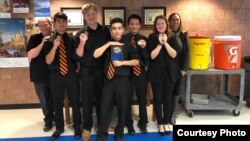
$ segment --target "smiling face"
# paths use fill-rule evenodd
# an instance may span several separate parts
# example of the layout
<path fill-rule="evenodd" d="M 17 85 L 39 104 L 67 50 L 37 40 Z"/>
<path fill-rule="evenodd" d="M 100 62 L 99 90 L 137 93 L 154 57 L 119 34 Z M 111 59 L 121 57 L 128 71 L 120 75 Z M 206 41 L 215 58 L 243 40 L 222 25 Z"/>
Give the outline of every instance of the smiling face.
<path fill-rule="evenodd" d="M 161 33 L 165 33 L 165 32 L 167 28 L 167 24 L 165 20 L 161 18 L 158 18 L 156 22 L 156 23 L 155 27 L 158 32 Z"/>
<path fill-rule="evenodd" d="M 64 34 L 66 32 L 67 26 L 67 21 L 68 19 L 66 14 L 62 12 L 57 12 L 54 16 L 54 25 L 53 23 L 55 31 L 61 34 Z"/>
<path fill-rule="evenodd" d="M 88 25 L 92 25 L 97 24 L 97 11 L 93 8 L 91 8 L 85 15 L 84 13 L 84 18 L 86 22 Z"/>
<path fill-rule="evenodd" d="M 54 22 L 54 26 L 55 30 L 56 31 L 61 34 L 65 33 L 67 28 L 67 20 L 61 18 L 57 18 Z"/>
<path fill-rule="evenodd" d="M 170 22 L 170 27 L 172 31 L 179 31 L 180 27 L 180 21 L 181 23 L 179 15 L 176 14 L 172 16 L 169 22 Z"/>
<path fill-rule="evenodd" d="M 43 36 L 47 36 L 51 35 L 52 26 L 49 20 L 44 18 L 45 19 L 40 19 L 38 22 L 38 27 L 40 31 L 43 35 Z"/>
<path fill-rule="evenodd" d="M 110 32 L 113 39 L 117 41 L 120 40 L 124 31 L 124 28 L 122 23 L 116 22 L 117 23 L 113 23 L 110 28 Z"/>
<path fill-rule="evenodd" d="M 129 29 L 132 34 L 135 34 L 139 32 L 141 25 L 138 19 L 130 19 L 129 24 Z"/>

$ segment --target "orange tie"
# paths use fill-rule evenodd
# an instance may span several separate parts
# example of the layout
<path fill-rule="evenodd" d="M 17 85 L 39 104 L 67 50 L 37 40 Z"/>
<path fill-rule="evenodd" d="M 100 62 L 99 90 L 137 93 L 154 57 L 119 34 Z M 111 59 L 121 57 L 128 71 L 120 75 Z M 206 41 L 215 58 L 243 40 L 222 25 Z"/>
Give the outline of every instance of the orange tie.
<path fill-rule="evenodd" d="M 109 63 L 107 75 L 107 77 L 110 81 L 113 77 L 114 79 L 115 69 L 113 63 L 110 61 Z"/>
<path fill-rule="evenodd" d="M 60 73 L 63 77 L 64 76 L 66 75 L 68 71 L 67 62 L 66 50 L 64 44 L 64 43 L 61 39 L 59 47 L 59 67 Z"/>
<path fill-rule="evenodd" d="M 137 66 L 133 66 L 133 71 L 134 75 L 139 76 L 141 74 L 141 70 L 139 65 L 135 65 Z M 134 41 L 135 36 L 132 36 L 131 41 L 132 46 L 136 48 L 136 44 L 135 39 Z"/>

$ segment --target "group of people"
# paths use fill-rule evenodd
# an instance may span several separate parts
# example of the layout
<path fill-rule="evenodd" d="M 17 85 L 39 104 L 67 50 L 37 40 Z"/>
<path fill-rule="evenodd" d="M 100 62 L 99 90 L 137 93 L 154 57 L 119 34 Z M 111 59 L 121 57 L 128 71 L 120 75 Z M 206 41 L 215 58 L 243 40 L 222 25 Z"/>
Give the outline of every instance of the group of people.
<path fill-rule="evenodd" d="M 147 133 L 147 127 L 148 121 L 146 105 L 147 82 L 150 81 L 153 93 L 153 105 L 156 117 L 160 135 L 168 135 L 171 131 L 170 125 L 175 123 L 175 117 L 176 110 L 179 100 L 181 80 L 184 75 L 187 68 L 189 50 L 188 43 L 187 33 L 183 31 L 180 14 L 175 13 L 171 14 L 167 20 L 165 16 L 160 15 L 155 18 L 153 32 L 148 38 L 139 33 L 141 26 L 141 20 L 140 16 L 133 14 L 128 17 L 127 23 L 129 32 L 125 34 L 125 24 L 123 20 L 119 18 L 113 18 L 110 22 L 110 28 L 100 25 L 97 21 L 97 6 L 92 3 L 88 3 L 82 6 L 82 13 L 87 24 L 82 28 L 73 36 L 67 32 L 67 15 L 61 12 L 55 14 L 53 20 L 54 31 L 52 35 L 52 23 L 47 19 L 43 18 L 38 21 L 38 27 L 42 33 L 32 35 L 27 45 L 27 52 L 30 63 L 30 78 L 34 83 L 35 89 L 43 111 L 45 124 L 43 128 L 44 132 L 51 131 L 54 121 L 56 129 L 51 138 L 55 140 L 64 132 L 63 101 L 66 93 L 69 99 L 73 114 L 73 121 L 74 135 L 77 139 L 82 137 L 84 141 L 90 140 L 93 126 L 93 108 L 94 104 L 96 108 L 97 126 L 97 141 L 106 141 L 113 111 L 113 106 L 117 105 L 117 115 L 118 123 L 114 130 L 116 141 L 123 141 L 124 127 L 126 126 L 130 135 L 135 133 L 131 111 L 131 105 L 134 92 L 136 94 L 139 106 L 139 120 L 137 125 L 142 133 Z M 114 47 L 121 54 L 120 59 L 114 59 Z M 76 66 L 79 61 L 80 67 Z"/>

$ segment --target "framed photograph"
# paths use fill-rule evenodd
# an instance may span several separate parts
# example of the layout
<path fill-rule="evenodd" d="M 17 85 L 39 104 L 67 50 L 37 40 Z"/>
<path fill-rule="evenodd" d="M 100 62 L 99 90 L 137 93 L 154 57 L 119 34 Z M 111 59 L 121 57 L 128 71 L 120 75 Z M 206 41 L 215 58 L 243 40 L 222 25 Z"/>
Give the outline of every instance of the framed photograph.
<path fill-rule="evenodd" d="M 29 6 L 30 8 L 30 1 L 24 0 L 13 0 L 13 4 L 12 2 L 13 8 L 13 13 L 29 13 L 30 9 Z"/>
<path fill-rule="evenodd" d="M 76 7 L 70 8 L 66 7 L 62 7 L 61 10 L 61 12 L 65 13 L 67 15 L 68 19 L 68 28 L 79 28 L 83 27 L 84 23 L 83 15 L 82 12 L 81 7 Z"/>
<path fill-rule="evenodd" d="M 110 21 L 114 18 L 120 18 L 124 20 L 125 20 L 126 16 L 126 8 L 124 7 L 103 7 L 103 25 L 108 25 L 108 26 L 110 25 Z"/>
<path fill-rule="evenodd" d="M 155 17 L 159 16 L 157 15 L 162 15 L 166 16 L 166 7 L 143 7 L 143 22 L 144 26 L 152 26 L 154 23 Z"/>

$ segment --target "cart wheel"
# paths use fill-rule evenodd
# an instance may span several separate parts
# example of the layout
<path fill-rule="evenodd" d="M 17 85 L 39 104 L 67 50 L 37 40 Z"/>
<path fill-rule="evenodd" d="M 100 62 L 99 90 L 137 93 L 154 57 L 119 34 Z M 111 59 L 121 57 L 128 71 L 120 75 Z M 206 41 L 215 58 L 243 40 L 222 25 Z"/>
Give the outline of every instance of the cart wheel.
<path fill-rule="evenodd" d="M 193 111 L 191 110 L 186 111 L 189 113 L 187 113 L 190 118 L 193 117 Z"/>
<path fill-rule="evenodd" d="M 235 109 L 235 110 L 232 111 L 232 114 L 235 116 L 239 116 L 240 115 L 240 111 Z"/>

